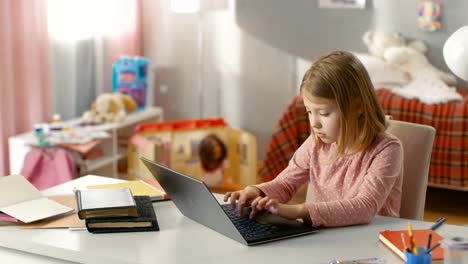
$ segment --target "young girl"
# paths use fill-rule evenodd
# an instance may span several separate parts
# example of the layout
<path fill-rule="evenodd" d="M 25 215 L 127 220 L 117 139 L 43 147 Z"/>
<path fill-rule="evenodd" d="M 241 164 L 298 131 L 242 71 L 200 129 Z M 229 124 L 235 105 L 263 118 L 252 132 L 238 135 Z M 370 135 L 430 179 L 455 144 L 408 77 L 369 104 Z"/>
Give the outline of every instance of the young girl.
<path fill-rule="evenodd" d="M 311 129 L 311 135 L 297 150 L 286 168 L 272 181 L 248 187 L 240 191 L 225 193 L 224 201 L 230 200 L 234 207 L 237 201 L 241 215 L 245 206 L 251 206 L 251 219 L 259 210 L 267 210 L 271 213 L 290 219 L 302 218 L 304 222 L 317 226 L 342 226 L 369 223 L 376 214 L 388 216 L 398 217 L 400 208 L 402 176 L 403 152 L 401 144 L 398 139 L 385 132 L 386 120 L 367 72 L 359 60 L 349 52 L 336 51 L 318 59 L 305 74 L 300 89 L 309 118 Z M 305 184 L 309 179 L 314 200 L 294 205 L 286 204 L 301 185 Z"/>

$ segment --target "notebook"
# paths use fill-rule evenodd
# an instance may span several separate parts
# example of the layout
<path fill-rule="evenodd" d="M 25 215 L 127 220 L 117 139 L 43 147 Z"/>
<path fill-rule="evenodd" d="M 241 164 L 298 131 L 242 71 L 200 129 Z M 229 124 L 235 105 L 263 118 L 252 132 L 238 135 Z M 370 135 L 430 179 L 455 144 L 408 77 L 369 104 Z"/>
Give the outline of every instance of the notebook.
<path fill-rule="evenodd" d="M 159 227 L 152 203 L 152 202 L 149 196 L 134 196 L 135 201 L 137 206 L 138 217 L 101 218 L 86 219 L 86 226 L 89 232 L 94 233 L 103 233 L 126 232 L 156 231 L 158 231 Z"/>
<path fill-rule="evenodd" d="M 117 188 L 115 189 L 94 189 L 78 190 L 75 192 L 77 205 L 78 215 L 80 219 L 108 217 L 121 217 L 128 216 L 137 217 L 137 209 L 135 201 L 130 189 L 126 188 Z"/>
<path fill-rule="evenodd" d="M 409 246 L 409 235 L 407 230 L 384 230 L 379 233 L 379 240 L 387 246 L 391 250 L 404 260 L 404 247 L 403 242 L 401 236 L 401 232 L 404 235 L 407 246 Z M 427 247 L 428 235 L 432 233 L 431 245 L 435 245 L 437 242 L 441 242 L 443 238 L 436 232 L 429 229 L 422 229 L 418 230 L 413 230 L 417 246 Z M 442 247 L 438 247 L 432 251 L 432 263 L 442 263 L 443 261 L 444 252 Z"/>
<path fill-rule="evenodd" d="M 185 216 L 205 226 L 245 245 L 254 245 L 318 232 L 316 228 L 305 224 L 296 220 L 288 220 L 278 216 L 266 213 L 262 213 L 257 216 L 253 220 L 248 218 L 249 210 L 245 210 L 244 215 L 240 218 L 237 212 L 230 204 L 220 205 L 204 183 L 199 180 L 172 170 L 145 158 L 139 157 L 169 195 L 176 206 Z"/>

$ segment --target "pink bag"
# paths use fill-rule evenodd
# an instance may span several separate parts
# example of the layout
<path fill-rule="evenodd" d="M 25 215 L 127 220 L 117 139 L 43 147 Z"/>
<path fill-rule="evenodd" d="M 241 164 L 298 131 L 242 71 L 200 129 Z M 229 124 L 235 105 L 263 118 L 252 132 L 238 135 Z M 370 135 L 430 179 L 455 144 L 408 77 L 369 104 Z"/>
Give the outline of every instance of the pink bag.
<path fill-rule="evenodd" d="M 64 149 L 51 147 L 52 148 L 32 148 L 25 158 L 21 174 L 39 190 L 45 189 L 59 184 L 73 180 L 75 178 L 76 170 L 72 155 Z"/>

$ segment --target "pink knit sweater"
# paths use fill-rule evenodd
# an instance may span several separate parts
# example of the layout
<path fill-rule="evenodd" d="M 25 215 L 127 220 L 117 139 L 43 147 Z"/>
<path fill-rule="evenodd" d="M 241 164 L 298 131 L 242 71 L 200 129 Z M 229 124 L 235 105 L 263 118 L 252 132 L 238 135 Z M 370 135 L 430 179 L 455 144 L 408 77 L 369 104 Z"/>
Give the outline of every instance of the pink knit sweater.
<path fill-rule="evenodd" d="M 325 145 L 320 149 L 315 148 L 315 143 L 311 135 L 298 149 L 290 161 L 288 167 L 279 174 L 274 180 L 257 185 L 267 196 L 276 198 L 282 203 L 289 201 L 299 187 L 310 179 L 311 188 L 314 200 L 305 202 L 314 226 L 341 226 L 368 223 L 373 219 L 376 214 L 395 217 L 399 216 L 403 167 L 403 151 L 400 141 L 393 136 L 386 133 L 374 144 L 364 151 L 338 158 L 333 164 L 329 160 L 330 154 L 335 152 L 336 143 Z"/>

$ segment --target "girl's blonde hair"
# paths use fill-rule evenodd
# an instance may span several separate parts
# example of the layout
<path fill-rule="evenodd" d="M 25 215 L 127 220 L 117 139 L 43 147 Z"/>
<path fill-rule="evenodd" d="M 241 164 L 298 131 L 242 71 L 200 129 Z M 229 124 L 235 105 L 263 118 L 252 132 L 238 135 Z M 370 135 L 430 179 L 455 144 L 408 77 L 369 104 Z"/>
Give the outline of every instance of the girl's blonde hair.
<path fill-rule="evenodd" d="M 310 100 L 314 97 L 328 99 L 332 99 L 336 102 L 341 113 L 341 130 L 337 142 L 336 153 L 339 157 L 346 153 L 363 150 L 370 146 L 379 135 L 385 131 L 386 127 L 386 121 L 384 113 L 379 103 L 368 73 L 360 61 L 353 54 L 343 51 L 335 51 L 321 57 L 315 62 L 312 65 L 304 75 L 300 88 L 303 98 Z M 316 137 L 316 142 L 319 147 L 324 143 Z"/>

